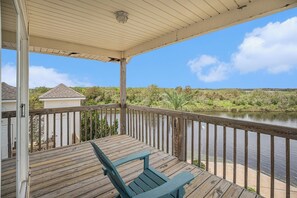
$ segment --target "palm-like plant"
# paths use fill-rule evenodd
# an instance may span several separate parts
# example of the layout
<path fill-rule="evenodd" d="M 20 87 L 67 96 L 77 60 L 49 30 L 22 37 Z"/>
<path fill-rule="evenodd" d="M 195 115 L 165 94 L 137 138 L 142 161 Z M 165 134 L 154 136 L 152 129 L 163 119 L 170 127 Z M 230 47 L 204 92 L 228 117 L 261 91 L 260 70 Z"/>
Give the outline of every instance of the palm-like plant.
<path fill-rule="evenodd" d="M 189 104 L 190 101 L 192 97 L 191 95 L 187 95 L 183 93 L 177 93 L 177 91 L 173 91 L 169 92 L 165 91 L 164 98 L 164 102 L 168 104 L 168 106 L 172 107 L 175 110 L 181 110 L 185 105 Z"/>

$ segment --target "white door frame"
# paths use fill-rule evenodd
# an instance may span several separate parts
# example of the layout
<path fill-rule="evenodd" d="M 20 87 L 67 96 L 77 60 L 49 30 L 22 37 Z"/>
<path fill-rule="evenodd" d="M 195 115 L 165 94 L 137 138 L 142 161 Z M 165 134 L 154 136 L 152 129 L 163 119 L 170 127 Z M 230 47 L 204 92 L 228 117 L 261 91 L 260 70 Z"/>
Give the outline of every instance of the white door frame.
<path fill-rule="evenodd" d="M 28 46 L 28 35 L 26 22 L 24 16 L 23 6 L 22 5 L 23 1 L 17 0 L 13 0 L 17 11 L 17 37 L 16 41 L 17 45 L 17 85 L 16 83 L 17 91 L 16 116 L 16 198 L 22 198 L 27 197 L 29 194 L 28 182 L 29 178 L 29 158 L 28 153 L 29 131 L 28 121 L 29 113 L 29 69 Z"/>

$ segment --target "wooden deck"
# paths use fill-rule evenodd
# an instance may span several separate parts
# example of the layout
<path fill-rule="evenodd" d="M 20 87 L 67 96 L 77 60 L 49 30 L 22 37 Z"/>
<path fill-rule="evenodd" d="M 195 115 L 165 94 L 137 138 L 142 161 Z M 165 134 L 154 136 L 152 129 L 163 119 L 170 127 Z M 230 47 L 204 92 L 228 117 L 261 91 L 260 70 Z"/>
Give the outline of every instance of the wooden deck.
<path fill-rule="evenodd" d="M 63 147 L 46 151 L 30 154 L 31 180 L 30 190 L 31 197 L 46 197 L 50 198 L 57 197 L 114 197 L 117 193 L 107 177 L 103 175 L 101 165 L 95 156 L 89 143 L 82 143 L 82 144 Z M 238 186 L 187 163 L 179 161 L 174 157 L 149 146 L 130 137 L 125 135 L 118 135 L 95 140 L 112 161 L 132 153 L 143 150 L 151 150 L 150 165 L 170 177 L 172 177 L 182 171 L 189 171 L 197 176 L 190 184 L 186 186 L 186 197 L 257 197 L 256 194 L 249 192 Z M 2 197 L 15 197 L 15 159 L 2 160 Z M 119 167 L 119 174 L 123 177 L 125 182 L 129 183 L 141 173 L 143 166 L 142 161 L 135 161 Z"/>

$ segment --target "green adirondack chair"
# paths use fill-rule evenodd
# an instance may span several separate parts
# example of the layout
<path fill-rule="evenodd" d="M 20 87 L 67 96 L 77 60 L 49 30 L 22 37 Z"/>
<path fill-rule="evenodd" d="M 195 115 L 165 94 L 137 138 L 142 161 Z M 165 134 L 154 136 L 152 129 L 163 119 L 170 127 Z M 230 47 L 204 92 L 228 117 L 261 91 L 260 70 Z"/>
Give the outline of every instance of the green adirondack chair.
<path fill-rule="evenodd" d="M 145 151 L 129 155 L 125 157 L 114 162 L 111 162 L 98 146 L 93 142 L 91 142 L 95 154 L 103 166 L 104 175 L 107 175 L 116 189 L 117 189 L 119 193 L 118 197 L 127 198 L 153 198 L 162 197 L 179 198 L 183 197 L 185 192 L 183 186 L 191 181 L 194 177 L 191 173 L 187 172 L 183 172 L 179 174 L 172 179 L 170 179 L 161 173 L 149 166 L 149 157 L 150 153 L 149 151 Z M 144 160 L 144 169 L 142 173 L 132 182 L 127 186 L 115 168 L 119 166 L 133 160 Z"/>

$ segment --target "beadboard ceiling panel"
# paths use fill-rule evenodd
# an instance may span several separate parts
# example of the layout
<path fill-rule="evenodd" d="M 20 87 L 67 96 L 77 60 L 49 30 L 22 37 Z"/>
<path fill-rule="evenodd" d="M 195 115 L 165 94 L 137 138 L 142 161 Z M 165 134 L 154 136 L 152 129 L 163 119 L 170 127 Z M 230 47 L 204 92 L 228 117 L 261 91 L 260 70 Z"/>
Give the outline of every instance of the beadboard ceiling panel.
<path fill-rule="evenodd" d="M 136 55 L 164 46 L 197 36 L 269 14 L 284 10 L 296 6 L 297 0 L 26 0 L 27 11 L 29 20 L 30 50 L 35 52 L 53 54 L 106 61 L 113 60 L 117 60 L 123 57 L 129 58 Z M 7 35 L 13 31 L 14 24 L 9 9 L 5 9 L 3 27 Z M 114 13 L 120 9 L 129 13 L 128 22 L 124 24 L 118 23 Z M 5 41 L 8 47 L 8 41 Z"/>

